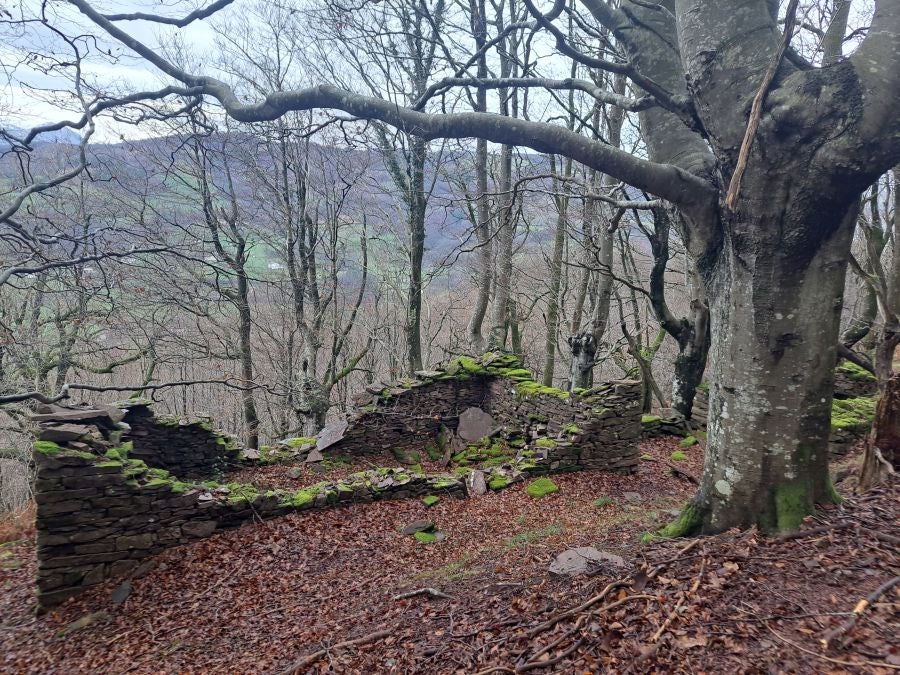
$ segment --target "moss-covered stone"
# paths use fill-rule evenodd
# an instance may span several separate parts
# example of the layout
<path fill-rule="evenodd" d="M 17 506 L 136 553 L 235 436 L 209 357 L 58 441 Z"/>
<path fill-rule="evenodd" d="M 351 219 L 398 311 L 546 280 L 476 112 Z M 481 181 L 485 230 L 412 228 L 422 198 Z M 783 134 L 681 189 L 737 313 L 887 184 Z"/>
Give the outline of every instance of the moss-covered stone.
<path fill-rule="evenodd" d="M 686 448 L 694 446 L 698 444 L 698 440 L 694 435 L 689 435 L 681 440 L 678 445 L 682 448 Z"/>
<path fill-rule="evenodd" d="M 32 445 L 34 451 L 50 456 L 54 456 L 57 455 L 63 451 L 63 447 L 53 441 L 35 441 Z"/>
<path fill-rule="evenodd" d="M 874 420 L 875 410 L 875 399 L 866 397 L 847 399 L 834 399 L 832 403 L 831 428 L 833 432 L 848 432 L 855 433 L 867 431 Z"/>
<path fill-rule="evenodd" d="M 673 451 L 670 456 L 672 460 L 677 461 L 683 461 L 687 460 L 687 456 L 684 452 L 680 451 Z"/>
<path fill-rule="evenodd" d="M 421 543 L 426 544 L 434 543 L 437 539 L 436 535 L 430 532 L 420 531 L 413 534 L 413 536 L 417 541 Z"/>
<path fill-rule="evenodd" d="M 598 508 L 614 505 L 615 501 L 610 497 L 604 496 L 594 500 L 593 505 Z"/>
<path fill-rule="evenodd" d="M 488 485 L 489 489 L 493 491 L 498 491 L 504 489 L 509 486 L 509 481 L 506 477 L 500 476 L 494 476 L 489 480 Z"/>
<path fill-rule="evenodd" d="M 535 442 L 535 446 L 542 448 L 551 448 L 556 447 L 557 443 L 556 441 L 550 438 L 544 437 L 540 437 Z"/>
<path fill-rule="evenodd" d="M 550 479 L 545 477 L 542 477 L 535 480 L 527 486 L 526 490 L 527 494 L 533 498 L 538 499 L 542 498 L 559 490 L 558 486 Z"/>
<path fill-rule="evenodd" d="M 568 434 L 579 434 L 583 432 L 583 431 L 578 425 L 573 423 L 569 423 L 563 427 L 563 431 Z"/>
<path fill-rule="evenodd" d="M 642 425 L 651 425 L 660 422 L 661 420 L 660 416 L 650 415 L 642 415 L 641 420 Z"/>
<path fill-rule="evenodd" d="M 843 361 L 836 370 L 844 374 L 851 380 L 866 382 L 876 382 L 877 378 L 872 373 L 855 363 L 848 361 Z"/>
<path fill-rule="evenodd" d="M 516 384 L 516 390 L 518 398 L 525 398 L 535 396 L 551 396 L 564 401 L 569 399 L 570 395 L 569 392 L 553 387 L 548 387 L 533 381 L 523 381 Z"/>
<path fill-rule="evenodd" d="M 427 507 L 432 507 L 440 501 L 440 498 L 434 495 L 428 495 L 423 497 L 421 501 Z"/>

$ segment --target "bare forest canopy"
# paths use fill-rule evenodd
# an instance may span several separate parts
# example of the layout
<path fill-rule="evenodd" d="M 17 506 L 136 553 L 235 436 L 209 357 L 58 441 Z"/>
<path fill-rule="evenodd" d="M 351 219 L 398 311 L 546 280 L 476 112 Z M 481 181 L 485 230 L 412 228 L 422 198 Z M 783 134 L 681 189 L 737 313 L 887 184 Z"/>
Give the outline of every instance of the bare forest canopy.
<path fill-rule="evenodd" d="M 374 382 L 400 379 L 461 354 L 507 351 L 519 355 L 544 386 L 575 392 L 603 379 L 640 378 L 646 412 L 666 411 L 690 425 L 696 391 L 709 391 L 709 434 L 699 491 L 684 515 L 687 532 L 758 524 L 767 530 L 791 530 L 818 504 L 835 499 L 828 472 L 834 369 L 845 358 L 883 384 L 891 378 L 900 334 L 900 256 L 897 252 L 897 165 L 900 160 L 900 3 L 839 0 L 595 0 L 503 3 L 385 0 L 347 5 L 330 0 L 277 3 L 224 0 L 201 6 L 175 2 L 151 14 L 125 4 L 57 0 L 3 11 L 5 88 L 0 178 L 0 399 L 7 444 L 24 448 L 32 402 L 148 395 L 174 414 L 207 410 L 251 447 L 289 435 L 311 436 L 350 407 L 351 394 Z"/>

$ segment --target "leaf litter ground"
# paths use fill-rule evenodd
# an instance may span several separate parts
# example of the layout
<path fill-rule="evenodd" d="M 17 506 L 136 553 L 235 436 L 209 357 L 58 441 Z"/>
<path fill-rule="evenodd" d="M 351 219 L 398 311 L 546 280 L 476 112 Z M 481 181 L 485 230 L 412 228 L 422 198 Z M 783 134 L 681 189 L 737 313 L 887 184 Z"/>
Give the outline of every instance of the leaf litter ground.
<path fill-rule="evenodd" d="M 641 450 L 649 456 L 636 476 L 586 472 L 553 477 L 561 490 L 538 501 L 527 495 L 523 484 L 473 500 L 442 499 L 429 510 L 417 500 L 384 502 L 299 514 L 247 526 L 156 555 L 122 605 L 111 599 L 122 579 L 101 585 L 44 616 L 35 617 L 32 581 L 35 571 L 33 531 L 0 549 L 0 673 L 284 673 L 456 673 L 707 672 L 887 673 L 900 671 L 897 576 L 900 572 L 898 513 L 900 489 L 896 484 L 848 500 L 809 519 L 800 537 L 767 539 L 754 532 L 731 532 L 715 537 L 640 543 L 640 535 L 665 523 L 694 490 L 690 481 L 674 477 L 666 465 L 678 439 L 644 441 Z M 609 575 L 556 579 L 545 571 L 557 553 L 575 546 L 593 546 L 624 557 L 627 567 Z M 424 545 L 398 530 L 421 518 L 431 520 L 449 537 Z M 677 467 L 697 476 L 702 450 L 695 447 Z"/>

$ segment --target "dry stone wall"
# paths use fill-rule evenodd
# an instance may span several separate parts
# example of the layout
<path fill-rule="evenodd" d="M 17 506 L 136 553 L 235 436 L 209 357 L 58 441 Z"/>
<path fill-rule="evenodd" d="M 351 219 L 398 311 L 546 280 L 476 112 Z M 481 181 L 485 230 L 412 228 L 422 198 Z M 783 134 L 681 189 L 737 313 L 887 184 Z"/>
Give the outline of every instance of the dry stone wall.
<path fill-rule="evenodd" d="M 212 419 L 201 417 L 156 417 L 146 401 L 126 401 L 121 404 L 127 411 L 123 420 L 129 427 L 124 436 L 133 443 L 132 458 L 142 460 L 150 466 L 165 469 L 182 478 L 205 478 L 223 474 L 238 459 L 239 449 L 235 440 L 226 434 L 212 430 Z"/>
<path fill-rule="evenodd" d="M 442 443 L 442 430 L 455 432 L 461 414 L 468 408 L 479 408 L 493 416 L 497 423 L 496 434 L 510 440 L 523 440 L 522 446 L 547 470 L 595 469 L 629 471 L 637 466 L 639 459 L 637 442 L 641 429 L 641 387 L 639 382 L 631 380 L 604 383 L 590 390 L 571 395 L 567 392 L 538 384 L 514 355 L 489 353 L 479 358 L 459 357 L 441 368 L 416 372 L 417 378 L 390 384 L 372 384 L 358 399 L 359 409 L 335 434 L 325 433 L 327 440 L 320 448 L 353 454 L 393 451 L 420 450 L 424 445 Z"/>
<path fill-rule="evenodd" d="M 341 504 L 432 495 L 466 496 L 464 483 L 455 476 L 415 474 L 405 469 L 377 469 L 353 474 L 337 482 L 326 481 L 295 492 L 281 490 L 259 493 L 249 485 L 181 482 L 163 470 L 149 467 L 141 460 L 131 459 L 127 444 L 101 454 L 77 450 L 47 442 L 37 442 L 35 447 L 38 563 L 38 602 L 40 612 L 110 578 L 126 575 L 137 567 L 142 558 L 258 518 L 266 519 L 294 511 L 327 508 Z"/>

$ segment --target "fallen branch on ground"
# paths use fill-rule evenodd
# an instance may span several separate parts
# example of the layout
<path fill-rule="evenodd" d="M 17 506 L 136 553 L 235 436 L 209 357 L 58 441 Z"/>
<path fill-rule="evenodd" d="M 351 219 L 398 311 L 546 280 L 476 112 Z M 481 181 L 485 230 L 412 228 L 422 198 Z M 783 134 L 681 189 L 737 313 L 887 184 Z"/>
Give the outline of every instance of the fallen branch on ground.
<path fill-rule="evenodd" d="M 360 645 L 379 640 L 390 635 L 394 629 L 383 629 L 361 637 L 345 641 L 332 645 L 331 647 L 319 650 L 297 661 L 288 668 L 280 672 L 279 675 L 294 675 L 303 669 L 311 665 L 333 650 Z"/>
<path fill-rule="evenodd" d="M 820 641 L 824 649 L 828 649 L 834 640 L 842 636 L 853 628 L 867 608 L 876 602 L 881 596 L 900 583 L 900 576 L 895 576 L 877 588 L 857 603 L 853 611 L 851 618 L 846 621 L 835 629 L 827 633 Z"/>
<path fill-rule="evenodd" d="M 399 594 L 393 597 L 393 600 L 407 599 L 419 595 L 423 595 L 423 594 L 441 598 L 451 599 L 453 597 L 434 588 L 428 587 L 426 588 L 421 588 L 411 591 Z"/>

